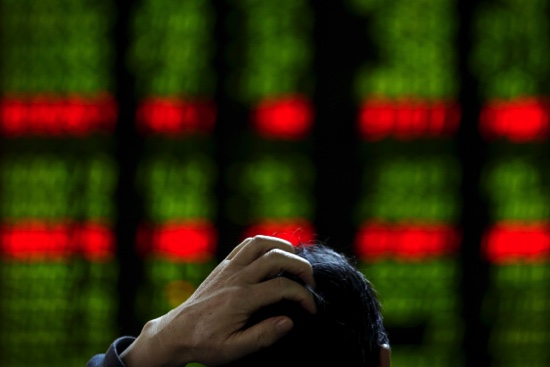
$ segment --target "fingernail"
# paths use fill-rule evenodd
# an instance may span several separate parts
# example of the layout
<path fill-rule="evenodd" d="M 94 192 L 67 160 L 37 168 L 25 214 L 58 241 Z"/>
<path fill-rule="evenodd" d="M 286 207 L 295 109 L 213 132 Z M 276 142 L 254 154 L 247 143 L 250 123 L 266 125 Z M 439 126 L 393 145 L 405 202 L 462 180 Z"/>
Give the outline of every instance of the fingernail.
<path fill-rule="evenodd" d="M 288 318 L 280 318 L 276 323 L 276 329 L 281 333 L 285 333 L 289 332 L 292 328 L 293 326 L 293 322 Z"/>

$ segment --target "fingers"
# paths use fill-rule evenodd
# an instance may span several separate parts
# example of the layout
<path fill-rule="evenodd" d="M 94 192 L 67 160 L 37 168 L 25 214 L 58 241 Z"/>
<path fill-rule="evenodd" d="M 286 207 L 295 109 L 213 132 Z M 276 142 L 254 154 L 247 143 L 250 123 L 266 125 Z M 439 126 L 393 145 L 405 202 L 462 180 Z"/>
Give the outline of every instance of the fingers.
<path fill-rule="evenodd" d="M 271 345 L 289 332 L 293 327 L 293 320 L 287 316 L 282 315 L 265 319 L 251 326 L 232 335 L 233 352 L 244 355 L 254 352 L 260 349 Z M 255 305 L 258 309 L 267 305 L 284 300 L 289 300 L 297 302 L 308 311 L 312 313 L 316 313 L 316 306 L 312 294 L 304 287 L 294 281 L 283 277 L 279 277 L 254 286 L 250 299 L 254 301 Z"/>
<path fill-rule="evenodd" d="M 226 260 L 232 260 L 238 252 L 240 252 L 242 248 L 248 244 L 248 243 L 253 239 L 249 237 L 244 240 L 238 245 L 226 256 Z"/>
<path fill-rule="evenodd" d="M 294 246 L 289 242 L 275 237 L 263 236 L 259 235 L 252 238 L 247 238 L 237 246 L 225 259 L 242 266 L 249 266 L 246 270 L 246 278 L 252 284 L 271 278 L 284 271 L 293 274 L 301 279 L 305 283 L 315 288 L 315 282 L 311 265 L 307 260 L 294 254 Z"/>
<path fill-rule="evenodd" d="M 241 350 L 237 350 L 239 354 L 244 355 L 248 354 L 269 346 L 273 344 L 278 340 L 289 332 L 293 327 L 293 322 L 289 317 L 283 316 L 279 316 L 266 319 L 234 335 L 235 346 L 239 346 Z"/>
<path fill-rule="evenodd" d="M 230 254 L 225 258 L 228 260 L 232 260 L 241 265 L 246 266 L 267 252 L 273 249 L 277 249 L 288 252 L 294 253 L 294 246 L 289 242 L 279 238 L 259 235 L 254 237 L 246 239 L 233 249 Z"/>
<path fill-rule="evenodd" d="M 317 307 L 312 293 L 306 288 L 300 284 L 294 281 L 284 277 L 277 277 L 265 282 L 252 286 L 252 297 L 256 310 L 283 300 L 288 300 L 296 302 L 307 311 L 313 314 L 317 312 Z"/>
<path fill-rule="evenodd" d="M 300 278 L 305 283 L 315 288 L 315 283 L 312 266 L 307 260 L 293 253 L 286 252 L 279 249 L 273 249 L 260 256 L 257 260 L 250 264 L 246 270 L 246 277 L 252 284 L 261 282 L 274 277 L 282 272 L 290 273 Z"/>

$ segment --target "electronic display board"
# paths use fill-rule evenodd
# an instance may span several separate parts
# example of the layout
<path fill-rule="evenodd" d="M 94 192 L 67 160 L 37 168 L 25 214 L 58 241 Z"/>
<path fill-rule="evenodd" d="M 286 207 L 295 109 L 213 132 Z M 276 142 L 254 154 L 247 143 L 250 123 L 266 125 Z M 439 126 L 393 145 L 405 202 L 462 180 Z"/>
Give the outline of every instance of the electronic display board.
<path fill-rule="evenodd" d="M 114 52 L 107 32 L 113 21 L 113 7 L 109 1 L 89 2 L 51 1 L 2 1 L 1 22 L 0 133 L 2 137 L 0 167 L 0 364 L 8 366 L 49 365 L 83 366 L 91 354 L 104 348 L 117 335 L 116 316 L 117 303 L 116 288 L 118 273 L 112 228 L 116 215 L 113 199 L 117 175 L 116 165 L 113 159 L 111 133 L 116 123 L 117 105 L 112 93 L 113 84 L 109 73 Z"/>
<path fill-rule="evenodd" d="M 215 15 L 212 5 L 203 1 L 176 2 L 175 1 L 142 1 L 131 13 L 131 39 L 126 63 L 136 79 L 135 96 L 138 104 L 135 119 L 135 128 L 144 141 L 136 177 L 136 183 L 144 209 L 135 248 L 144 261 L 144 275 L 136 296 L 135 308 L 141 323 L 164 314 L 185 300 L 214 267 L 217 233 L 214 223 L 217 207 L 214 190 L 218 170 L 214 161 L 211 135 L 216 119 L 216 106 L 213 99 L 216 75 L 213 68 L 214 39 L 213 34 Z"/>
<path fill-rule="evenodd" d="M 396 1 L 385 3 L 354 2 L 350 4 L 372 22 L 364 21 L 375 59 L 365 59 L 356 76 L 357 128 L 363 139 L 361 196 L 356 209 L 357 232 L 355 247 L 363 271 L 378 290 L 383 306 L 385 323 L 392 346 L 392 363 L 397 365 L 434 366 L 460 366 L 464 362 L 460 346 L 463 331 L 461 326 L 459 288 L 459 262 L 458 257 L 460 241 L 457 225 L 461 208 L 459 199 L 461 171 L 453 138 L 457 133 L 461 116 L 458 96 L 457 53 L 453 46 L 458 21 L 453 14 L 453 2 L 445 1 L 417 2 Z"/>
<path fill-rule="evenodd" d="M 547 29 L 549 4 L 543 1 L 524 3 L 512 1 L 497 1 L 479 5 L 474 25 L 476 41 L 472 56 L 472 66 L 480 81 L 480 92 L 483 102 L 479 125 L 481 132 L 489 145 L 481 189 L 489 203 L 490 226 L 486 230 L 482 251 L 489 264 L 489 285 L 484 302 L 483 315 L 490 326 L 488 350 L 496 366 L 544 366 L 550 364 L 550 353 L 547 348 L 550 338 L 548 331 L 550 306 L 548 302 L 550 273 L 548 264 L 550 257 L 549 207 L 548 142 L 549 107 L 548 102 L 550 39 Z"/>
<path fill-rule="evenodd" d="M 277 235 L 296 243 L 313 239 L 314 201 L 311 194 L 315 177 L 315 170 L 311 160 L 311 131 L 314 120 L 312 98 L 314 80 L 312 61 L 314 53 L 313 34 L 313 16 L 311 5 L 306 1 L 287 0 L 274 2 L 244 1 L 234 1 L 234 7 L 229 14 L 233 22 L 228 46 L 229 72 L 227 85 L 231 96 L 244 109 L 249 131 L 236 138 L 234 159 L 228 171 L 228 182 L 231 192 L 227 208 L 229 219 L 244 228 L 241 239 L 257 234 Z"/>
<path fill-rule="evenodd" d="M 493 367 L 549 365 L 550 272 L 549 189 L 550 60 L 549 5 L 545 0 L 486 0 L 479 2 L 439 0 L 349 0 L 328 5 L 306 0 L 232 0 L 224 3 L 207 0 L 142 0 L 134 2 L 51 0 L 0 0 L 0 325 L 0 366 L 82 366 L 93 354 L 103 352 L 119 334 L 138 333 L 140 326 L 185 301 L 221 258 L 243 238 L 257 234 L 274 235 L 294 242 L 319 240 L 345 247 L 378 291 L 392 348 L 392 365 L 466 366 L 479 360 Z M 348 246 L 319 226 L 329 223 L 355 241 Z"/>

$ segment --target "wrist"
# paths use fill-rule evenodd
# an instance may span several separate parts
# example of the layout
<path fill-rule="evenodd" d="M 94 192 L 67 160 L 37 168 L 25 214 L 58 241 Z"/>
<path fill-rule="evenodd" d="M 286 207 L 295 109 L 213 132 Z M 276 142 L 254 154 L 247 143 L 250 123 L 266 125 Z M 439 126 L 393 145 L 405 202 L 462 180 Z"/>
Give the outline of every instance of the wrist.
<path fill-rule="evenodd" d="M 180 350 L 179 345 L 172 345 L 168 342 L 172 340 L 164 340 L 162 333 L 162 318 L 157 318 L 146 323 L 140 334 L 132 344 L 121 354 L 121 358 L 126 367 L 173 367 L 185 365 L 191 361 L 185 360 L 186 356 L 185 350 Z"/>

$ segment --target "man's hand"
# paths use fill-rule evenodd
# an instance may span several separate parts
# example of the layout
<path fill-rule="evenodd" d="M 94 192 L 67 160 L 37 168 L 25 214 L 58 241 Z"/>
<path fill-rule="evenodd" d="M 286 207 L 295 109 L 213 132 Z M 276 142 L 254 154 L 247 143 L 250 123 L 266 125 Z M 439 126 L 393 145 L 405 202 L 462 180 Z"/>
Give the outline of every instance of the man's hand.
<path fill-rule="evenodd" d="M 272 344 L 293 328 L 292 320 L 285 316 L 272 317 L 246 329 L 243 328 L 252 314 L 260 308 L 284 299 L 298 302 L 302 307 L 312 313 L 316 313 L 316 306 L 312 294 L 300 284 L 287 278 L 275 276 L 283 271 L 293 274 L 311 286 L 315 287 L 311 264 L 304 259 L 294 254 L 294 247 L 289 242 L 273 237 L 257 236 L 245 240 L 234 249 L 210 274 L 187 301 L 163 316 L 147 323 L 134 343 L 123 352 L 122 359 L 128 367 L 181 366 L 191 362 L 196 362 L 210 366 L 220 365 L 235 360 Z"/>

